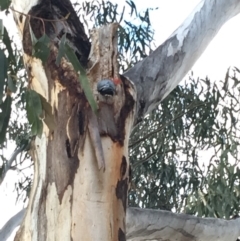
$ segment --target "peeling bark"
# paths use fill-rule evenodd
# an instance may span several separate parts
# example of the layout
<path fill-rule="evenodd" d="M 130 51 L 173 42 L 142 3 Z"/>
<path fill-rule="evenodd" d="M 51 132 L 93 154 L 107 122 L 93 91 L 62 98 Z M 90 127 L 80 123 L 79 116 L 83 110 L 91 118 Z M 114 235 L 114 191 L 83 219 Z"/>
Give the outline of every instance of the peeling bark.
<path fill-rule="evenodd" d="M 35 162 L 35 175 L 25 219 L 14 240 L 44 240 L 82 240 L 86 241 L 95 240 L 110 241 L 119 239 L 124 240 L 126 230 L 125 219 L 126 213 L 129 163 L 128 156 L 128 141 L 134 115 L 136 97 L 134 85 L 125 77 L 118 74 L 116 23 L 93 31 L 91 35 L 92 43 L 91 51 L 87 51 L 89 44 L 82 29 L 77 28 L 76 17 L 71 17 L 64 21 L 49 22 L 35 18 L 16 15 L 15 19 L 23 36 L 24 61 L 27 66 L 30 86 L 44 97 L 51 106 L 55 125 L 53 130 L 48 129 L 48 125 L 44 125 L 44 132 L 41 138 L 36 138 L 33 153 L 33 158 Z M 78 75 L 68 61 L 63 57 L 58 67 L 56 63 L 59 40 L 66 31 L 68 41 L 77 49 L 76 53 L 81 64 L 87 67 L 87 73 L 94 96 L 99 108 L 96 114 L 92 111 L 87 101 L 78 79 Z M 57 5 L 58 1 L 40 2 L 29 10 L 28 14 L 46 19 L 60 19 L 69 12 L 62 9 L 67 8 L 71 14 L 75 14 L 67 2 Z M 30 37 L 29 23 L 37 39 L 47 32 L 51 40 L 50 47 L 50 55 L 46 64 L 32 56 L 32 45 Z M 108 79 L 113 82 L 115 89 L 114 96 L 103 95 L 97 91 L 97 83 L 103 79 Z M 84 61 L 89 60 L 87 65 Z"/>
<path fill-rule="evenodd" d="M 15 21 L 23 37 L 24 60 L 29 76 L 29 85 L 44 97 L 51 106 L 55 125 L 53 130 L 46 125 L 41 139 L 36 138 L 33 153 L 33 157 L 35 161 L 35 174 L 29 204 L 23 224 L 15 237 L 15 241 L 44 240 L 67 240 L 71 241 L 80 240 L 88 241 L 93 240 L 105 241 L 116 240 L 122 241 L 126 240 L 126 233 L 125 222 L 127 193 L 129 176 L 128 139 L 132 125 L 138 122 L 161 101 L 165 98 L 180 81 L 193 65 L 224 23 L 229 19 L 240 12 L 240 0 L 215 0 L 202 1 L 189 18 L 160 46 L 148 57 L 136 65 L 122 76 L 118 75 L 117 56 L 117 39 L 115 33 L 117 26 L 111 25 L 92 32 L 92 49 L 81 24 L 72 7 L 70 1 L 51 0 L 47 1 L 39 0 L 13 0 L 13 8 L 26 15 L 15 13 Z M 129 232 L 127 236 L 129 240 L 214 240 L 225 240 L 232 223 L 228 221 L 214 220 L 208 221 L 156 211 L 130 209 L 128 217 Z M 63 58 L 59 66 L 56 65 L 59 40 L 64 33 L 82 65 L 88 69 L 88 75 L 93 92 L 99 108 L 98 113 L 92 113 L 78 80 L 78 76 L 69 62 Z M 29 30 L 29 23 L 38 38 L 45 32 L 51 39 L 50 49 L 51 53 L 47 63 L 43 64 L 40 60 L 32 57 L 32 46 Z M 105 95 L 97 90 L 97 83 L 103 79 L 107 79 L 113 82 L 116 90 L 112 91 L 113 95 Z M 226 225 L 229 229 L 222 228 L 219 232 L 214 233 L 213 229 L 209 224 Z M 26 17 L 27 14 L 47 19 L 62 20 L 52 22 Z M 236 228 L 238 223 L 234 220 L 234 239 L 237 235 Z M 137 112 L 134 116 L 135 104 L 137 104 Z M 133 81 L 136 86 L 136 91 L 133 84 L 129 79 Z M 69 17 L 63 20 L 69 13 Z"/>

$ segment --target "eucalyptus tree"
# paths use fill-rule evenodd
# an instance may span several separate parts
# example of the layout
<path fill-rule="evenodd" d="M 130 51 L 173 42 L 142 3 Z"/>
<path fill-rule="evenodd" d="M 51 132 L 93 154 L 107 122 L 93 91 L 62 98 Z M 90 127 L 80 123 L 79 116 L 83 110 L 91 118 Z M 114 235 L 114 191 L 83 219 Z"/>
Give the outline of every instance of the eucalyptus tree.
<path fill-rule="evenodd" d="M 235 239 L 239 235 L 238 228 L 239 220 L 228 221 L 213 219 L 206 220 L 185 215 L 175 215 L 160 211 L 127 209 L 127 196 L 130 170 L 128 152 L 130 130 L 143 120 L 145 115 L 149 113 L 163 101 L 178 84 L 196 61 L 224 23 L 240 12 L 240 3 L 236 0 L 202 1 L 192 14 L 185 21 L 165 42 L 149 55 L 120 75 L 118 66 L 117 43 L 117 24 L 108 25 L 92 31 L 89 40 L 77 15 L 69 1 L 32 1 L 12 1 L 12 8 L 16 24 L 22 36 L 24 65 L 28 74 L 28 87 L 26 93 L 26 106 L 28 118 L 34 136 L 32 150 L 32 157 L 35 163 L 35 174 L 28 206 L 24 220 L 15 240 L 53 240 L 57 239 L 76 240 L 126 240 L 126 229 L 125 218 L 127 212 L 127 239 L 132 240 L 174 240 L 175 238 L 187 240 L 220 240 L 228 240 L 230 235 Z M 7 91 L 3 88 L 4 95 L 2 109 L 3 123 L 1 133 L 5 134 L 11 110 L 11 91 Z M 1 5 L 2 9 L 8 8 L 10 1 L 4 1 Z M 2 52 L 3 63 L 6 63 L 6 55 Z M 2 79 L 7 77 L 6 70 Z M 9 84 L 5 81 L 3 87 Z"/>

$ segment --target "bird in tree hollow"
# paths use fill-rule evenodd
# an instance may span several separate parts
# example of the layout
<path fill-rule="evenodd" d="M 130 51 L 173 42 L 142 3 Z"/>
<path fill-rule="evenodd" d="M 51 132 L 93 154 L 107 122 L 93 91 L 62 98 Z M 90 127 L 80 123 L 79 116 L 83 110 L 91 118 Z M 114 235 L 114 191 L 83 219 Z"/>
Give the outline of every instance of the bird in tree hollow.
<path fill-rule="evenodd" d="M 112 79 L 104 79 L 99 81 L 97 85 L 97 90 L 100 94 L 105 96 L 106 95 L 114 96 L 112 95 L 116 94 L 116 86 L 122 83 L 121 79 L 119 78 L 114 78 Z"/>

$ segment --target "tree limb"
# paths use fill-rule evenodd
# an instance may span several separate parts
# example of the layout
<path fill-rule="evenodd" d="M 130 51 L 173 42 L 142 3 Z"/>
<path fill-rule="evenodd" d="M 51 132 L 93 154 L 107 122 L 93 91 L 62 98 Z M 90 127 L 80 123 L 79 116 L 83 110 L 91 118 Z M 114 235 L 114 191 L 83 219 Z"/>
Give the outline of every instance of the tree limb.
<path fill-rule="evenodd" d="M 0 240 L 2 241 L 6 241 L 10 236 L 16 227 L 20 225 L 22 221 L 25 214 L 26 208 L 24 208 L 8 220 L 8 222 L 4 225 L 0 231 Z"/>
<path fill-rule="evenodd" d="M 240 218 L 232 220 L 227 220 L 211 218 L 199 218 L 194 216 L 182 214 L 178 214 L 167 211 L 135 208 L 128 208 L 127 213 L 127 241 L 143 241 L 147 240 L 166 241 L 175 241 L 178 236 L 178 240 L 191 241 L 197 240 L 198 241 L 204 241 L 208 240 L 215 241 L 235 241 L 240 234 L 239 225 L 240 227 Z M 25 213 L 25 209 L 23 209 L 9 220 L 0 231 L 0 240 L 5 241 L 11 234 L 16 227 L 20 225 Z"/>
<path fill-rule="evenodd" d="M 220 29 L 228 20 L 236 15 L 240 12 L 240 0 L 217 0 L 202 0 L 192 13 L 174 33 L 161 45 L 151 54 L 146 58 L 127 71 L 124 75 L 130 78 L 136 84 L 138 98 L 137 105 L 137 114 L 135 123 L 141 121 L 145 114 L 150 112 L 154 108 L 177 86 L 201 55 L 211 41 L 216 35 Z"/>
<path fill-rule="evenodd" d="M 9 160 L 8 160 L 4 166 L 3 172 L 2 173 L 0 177 L 0 186 L 4 180 L 4 179 L 6 176 L 7 172 L 11 169 L 12 165 L 12 164 L 18 155 L 20 153 L 24 150 L 26 149 L 29 144 L 29 142 L 24 142 L 21 146 L 16 149 Z"/>
<path fill-rule="evenodd" d="M 212 218 L 200 218 L 195 216 L 183 214 L 178 214 L 167 211 L 146 209 L 134 208 L 128 208 L 127 213 L 127 241 L 144 241 L 148 240 L 161 241 L 174 241 L 178 240 L 191 241 L 204 241 L 208 240 L 215 241 L 236 241 L 240 233 L 239 227 L 240 225 L 240 218 L 233 220 L 227 220 Z"/>
<path fill-rule="evenodd" d="M 175 241 L 176 236 L 183 238 L 184 241 L 195 241 L 193 240 L 204 241 L 208 240 L 215 241 L 235 241 L 240 234 L 239 228 L 240 224 L 240 218 L 233 220 L 227 220 L 212 218 L 199 218 L 194 216 L 182 214 L 178 214 L 167 211 L 135 208 L 128 208 L 127 213 L 127 240 L 130 241 L 159 240 Z M 25 213 L 25 209 L 23 209 L 9 220 L 0 231 L 0 240 L 5 241 L 11 234 L 16 227 L 20 225 Z"/>

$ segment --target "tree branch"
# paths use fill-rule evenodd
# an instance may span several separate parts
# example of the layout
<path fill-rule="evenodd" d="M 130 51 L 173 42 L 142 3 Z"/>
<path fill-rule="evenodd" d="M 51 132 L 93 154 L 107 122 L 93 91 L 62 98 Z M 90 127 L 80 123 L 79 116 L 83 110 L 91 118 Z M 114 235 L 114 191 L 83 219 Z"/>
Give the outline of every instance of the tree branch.
<path fill-rule="evenodd" d="M 182 214 L 177 214 L 167 211 L 146 209 L 134 208 L 128 208 L 127 213 L 127 241 L 143 241 L 147 240 L 166 241 L 174 241 L 178 240 L 191 241 L 197 240 L 198 241 L 204 241 L 208 240 L 215 241 L 235 241 L 240 236 L 240 232 L 239 228 L 240 224 L 240 218 L 233 220 L 227 220 L 212 218 L 199 218 L 194 216 Z"/>
<path fill-rule="evenodd" d="M 26 208 L 24 208 L 15 215 L 9 219 L 9 221 L 4 225 L 0 231 L 0 240 L 2 241 L 6 241 L 10 236 L 16 227 L 20 225 L 22 221 L 25 214 Z"/>
<path fill-rule="evenodd" d="M 26 149 L 29 144 L 30 143 L 26 142 L 22 144 L 20 148 L 19 146 L 14 152 L 11 157 L 6 163 L 4 167 L 4 169 L 0 177 L 0 186 L 4 180 L 4 179 L 6 176 L 7 172 L 11 169 L 12 165 L 12 164 L 18 155 L 20 153 L 24 150 Z"/>
<path fill-rule="evenodd" d="M 177 86 L 201 55 L 211 41 L 216 35 L 222 26 L 231 18 L 240 12 L 240 0 L 217 0 L 203 0 L 192 13 L 174 33 L 149 56 L 126 72 L 124 75 L 130 78 L 136 85 L 138 97 L 137 106 L 137 114 L 135 123 L 141 121 L 145 114 L 150 112 L 154 108 Z"/>
<path fill-rule="evenodd" d="M 127 213 L 127 241 L 134 241 L 157 240 L 162 241 L 175 241 L 177 236 L 179 240 L 190 241 L 195 241 L 193 240 L 204 241 L 208 240 L 215 241 L 235 241 L 240 236 L 240 232 L 239 228 L 240 224 L 240 218 L 232 220 L 227 220 L 212 218 L 199 218 L 194 216 L 182 214 L 178 214 L 167 211 L 135 208 L 128 208 Z M 16 227 L 19 226 L 24 216 L 26 209 L 23 209 L 9 220 L 0 231 L 0 240 L 5 241 L 11 234 Z"/>

